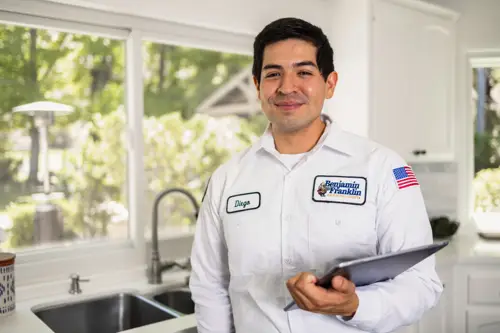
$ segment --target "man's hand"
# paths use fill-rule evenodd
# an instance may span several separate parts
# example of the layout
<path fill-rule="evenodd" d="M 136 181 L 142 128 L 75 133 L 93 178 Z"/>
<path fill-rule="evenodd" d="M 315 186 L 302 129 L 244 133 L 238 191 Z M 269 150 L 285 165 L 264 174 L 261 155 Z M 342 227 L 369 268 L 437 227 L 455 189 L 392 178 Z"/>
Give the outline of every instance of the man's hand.
<path fill-rule="evenodd" d="M 353 317 L 359 305 L 359 300 L 355 290 L 355 285 L 350 281 L 340 276 L 335 276 L 332 280 L 332 284 L 333 288 L 328 290 L 322 287 L 316 286 L 317 278 L 313 275 L 309 273 L 300 273 L 287 281 L 287 286 L 295 302 L 301 309 L 317 313 L 335 315 L 340 315 L 346 317 Z"/>

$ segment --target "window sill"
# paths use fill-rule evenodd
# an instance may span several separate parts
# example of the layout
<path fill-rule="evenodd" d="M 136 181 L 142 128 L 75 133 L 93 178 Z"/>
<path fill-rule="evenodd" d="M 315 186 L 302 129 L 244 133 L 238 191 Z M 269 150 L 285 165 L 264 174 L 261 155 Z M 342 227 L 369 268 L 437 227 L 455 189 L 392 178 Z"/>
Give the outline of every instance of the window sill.
<path fill-rule="evenodd" d="M 36 295 L 43 296 L 46 292 L 49 296 L 54 285 L 61 284 L 68 287 L 70 274 L 77 273 L 84 278 L 93 278 L 110 275 L 114 277 L 115 273 L 120 280 L 128 279 L 127 274 L 145 276 L 145 270 L 151 257 L 151 241 L 149 237 L 145 241 L 146 252 L 137 249 L 131 241 L 126 241 L 113 243 L 107 242 L 92 243 L 79 246 L 73 246 L 65 248 L 58 247 L 35 251 L 18 252 L 15 265 L 16 285 L 17 290 L 23 290 L 31 294 L 32 290 L 44 289 L 40 291 L 33 291 Z M 191 249 L 194 230 L 180 229 L 176 231 L 170 230 L 160 233 L 159 242 L 160 256 L 162 260 L 176 260 L 188 257 Z"/>

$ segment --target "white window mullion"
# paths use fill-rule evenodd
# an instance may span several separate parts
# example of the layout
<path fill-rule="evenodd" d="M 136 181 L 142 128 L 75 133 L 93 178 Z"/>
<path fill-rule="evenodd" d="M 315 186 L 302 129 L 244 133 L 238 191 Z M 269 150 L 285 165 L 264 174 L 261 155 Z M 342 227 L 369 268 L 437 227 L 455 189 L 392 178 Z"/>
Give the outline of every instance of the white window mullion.
<path fill-rule="evenodd" d="M 128 38 L 126 44 L 126 81 L 125 85 L 126 97 L 127 121 L 127 139 L 128 190 L 129 224 L 130 236 L 140 258 L 145 258 L 144 226 L 149 219 L 145 213 L 145 207 L 146 180 L 143 159 L 144 159 L 143 126 L 142 127 L 144 112 L 143 79 L 142 68 L 143 68 L 142 45 L 142 36 L 140 31 L 133 29 Z"/>

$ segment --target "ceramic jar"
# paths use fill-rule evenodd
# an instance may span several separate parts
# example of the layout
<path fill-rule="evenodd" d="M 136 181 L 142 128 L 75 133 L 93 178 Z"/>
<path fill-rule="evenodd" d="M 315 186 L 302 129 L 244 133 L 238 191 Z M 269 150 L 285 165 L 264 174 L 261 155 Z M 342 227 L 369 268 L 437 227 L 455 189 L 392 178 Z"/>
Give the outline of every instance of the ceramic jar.
<path fill-rule="evenodd" d="M 14 312 L 15 308 L 15 283 L 14 270 L 15 254 L 9 253 L 4 253 L 0 252 L 0 316 L 6 316 Z"/>

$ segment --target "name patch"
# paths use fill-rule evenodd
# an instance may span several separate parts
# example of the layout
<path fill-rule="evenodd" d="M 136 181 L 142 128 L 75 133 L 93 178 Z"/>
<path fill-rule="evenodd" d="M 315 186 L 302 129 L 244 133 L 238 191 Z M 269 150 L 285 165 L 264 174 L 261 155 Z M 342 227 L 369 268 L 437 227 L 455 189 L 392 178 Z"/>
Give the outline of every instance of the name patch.
<path fill-rule="evenodd" d="M 366 201 L 367 185 L 367 181 L 365 177 L 345 176 L 329 176 L 317 175 L 314 180 L 312 200 L 318 202 L 322 202 L 339 203 L 359 205 L 364 205 Z"/>
<path fill-rule="evenodd" d="M 233 213 L 250 210 L 259 209 L 261 201 L 261 196 L 259 192 L 250 192 L 252 193 L 247 193 L 235 195 L 228 197 L 227 201 L 226 210 L 227 213 Z"/>

